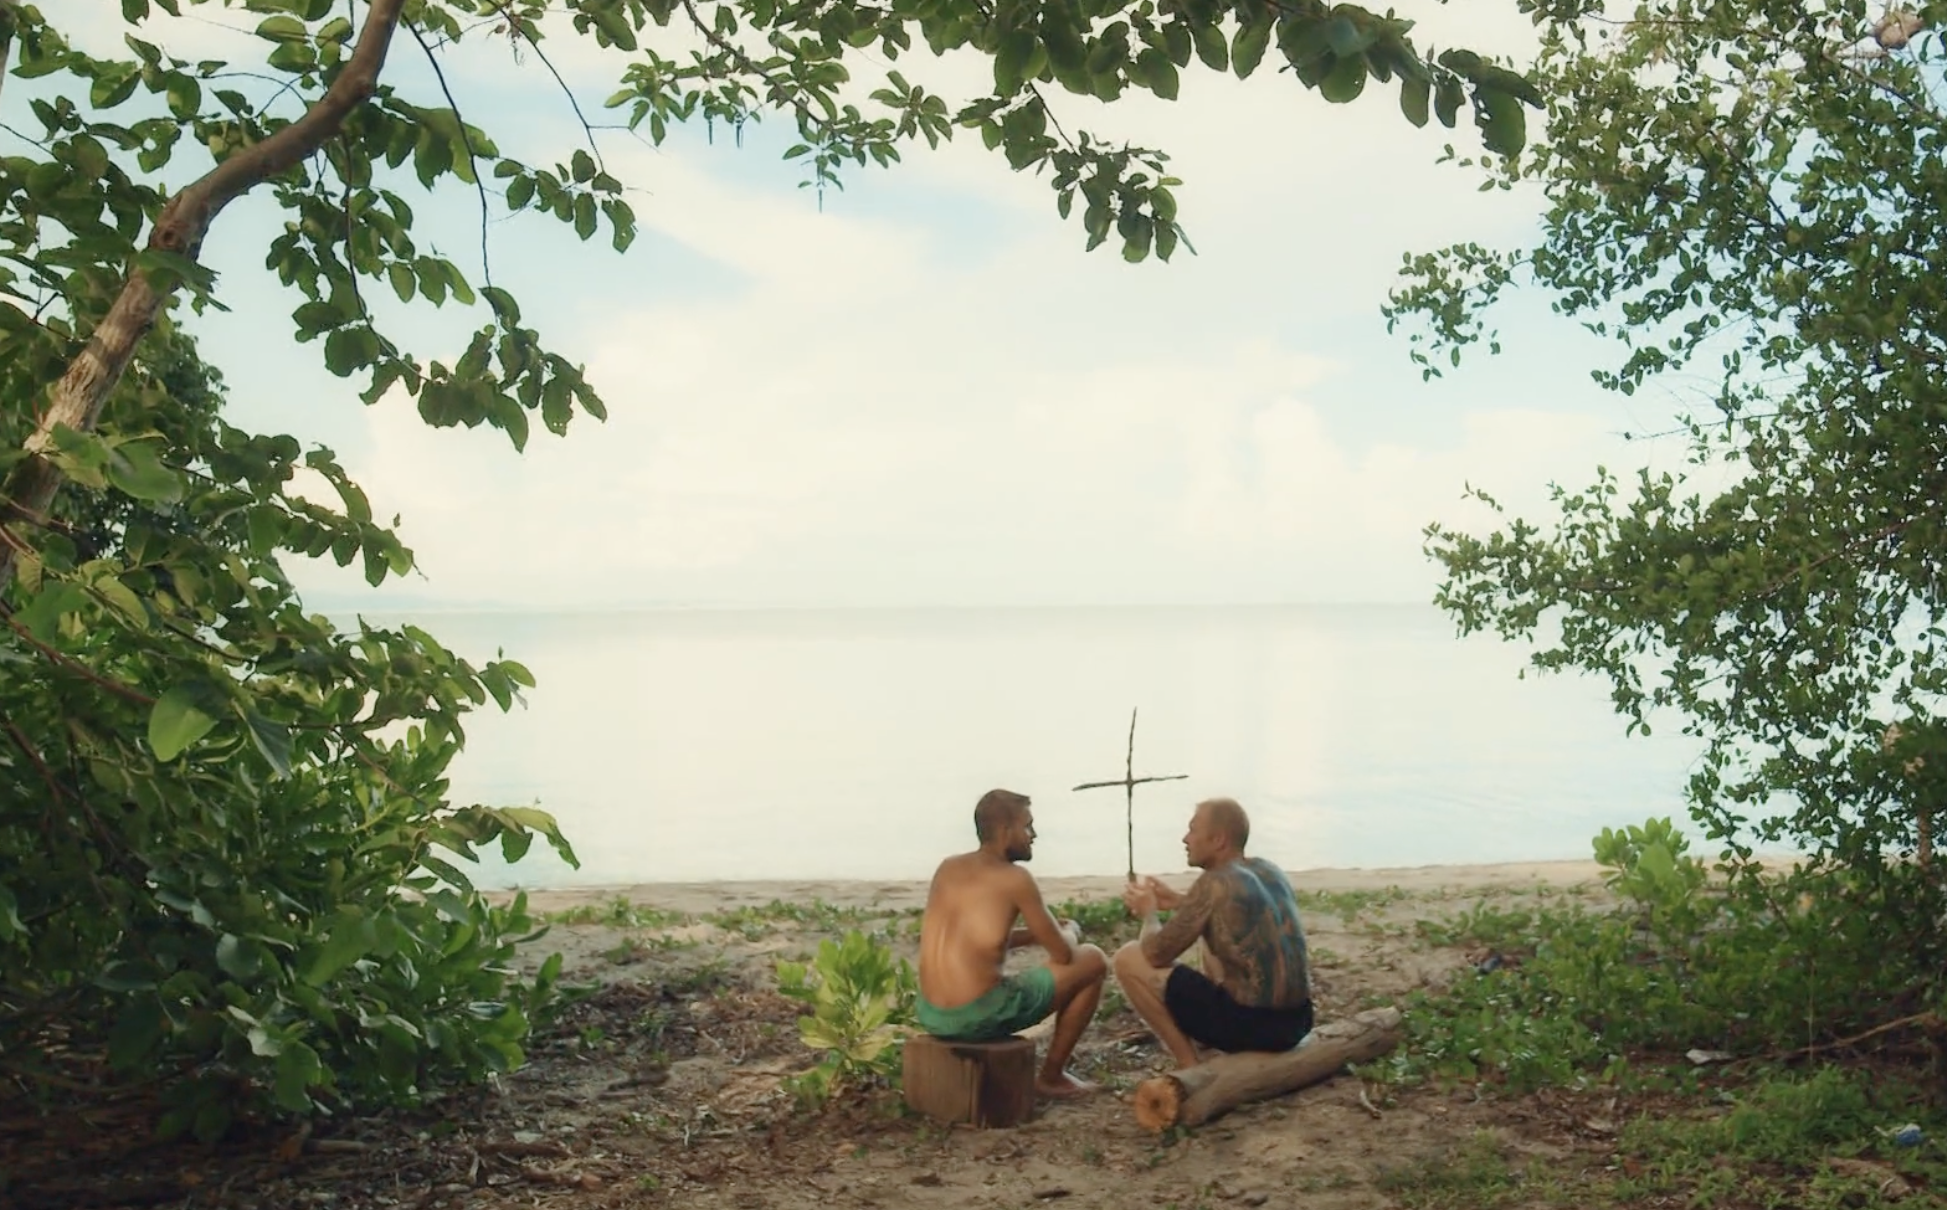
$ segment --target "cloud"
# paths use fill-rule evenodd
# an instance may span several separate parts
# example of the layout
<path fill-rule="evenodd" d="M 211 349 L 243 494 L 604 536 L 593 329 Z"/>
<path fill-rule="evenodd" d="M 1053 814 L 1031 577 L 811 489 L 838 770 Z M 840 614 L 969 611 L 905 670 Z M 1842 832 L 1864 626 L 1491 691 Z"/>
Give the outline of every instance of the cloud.
<path fill-rule="evenodd" d="M 680 602 L 835 604 L 1425 596 L 1419 528 L 1451 510 L 1465 480 L 1538 485 L 1563 464 L 1590 460 L 1605 432 L 1591 417 L 1502 409 L 1467 412 L 1458 440 L 1431 448 L 1396 438 L 1361 447 L 1334 433 L 1316 390 L 1355 378 L 1361 368 L 1258 335 L 1236 319 L 1264 305 L 1234 280 L 1176 290 L 1174 273 L 1048 249 L 1046 233 L 1016 234 L 973 261 L 955 254 L 951 225 L 808 214 L 789 200 L 731 186 L 681 158 L 663 157 L 647 223 L 748 275 L 744 290 L 699 303 L 659 294 L 616 313 L 592 336 L 591 377 L 604 385 L 613 418 L 514 455 L 497 433 L 428 431 L 401 397 L 370 412 L 369 454 L 350 462 L 381 511 L 401 511 L 437 599 L 554 605 Z M 1182 329 L 1174 311 L 1230 293 L 1228 321 Z"/>
<path fill-rule="evenodd" d="M 402 396 L 359 412 L 340 383 L 278 369 L 241 395 L 271 423 L 302 427 L 330 409 L 332 442 L 383 514 L 400 513 L 427 578 L 406 592 L 456 604 L 799 603 L 1423 598 L 1433 576 L 1418 548 L 1426 522 L 1464 520 L 1463 484 L 1480 483 L 1519 507 L 1552 479 L 1579 480 L 1617 445 L 1598 396 L 1541 372 L 1483 387 L 1421 388 L 1377 314 L 1403 254 L 1466 238 L 1508 244 L 1533 231 L 1539 197 L 1477 190 L 1467 173 L 1435 162 L 1441 145 L 1475 146 L 1473 131 L 1415 130 L 1400 117 L 1392 83 L 1336 107 L 1268 68 L 1249 81 L 1192 71 L 1176 104 L 1135 94 L 1112 107 L 1058 93 L 1052 98 L 1066 126 L 1169 149 L 1197 256 L 1129 267 L 1109 248 L 1085 255 L 1078 223 L 1057 220 L 1047 179 L 1012 173 L 968 131 L 934 154 L 915 147 L 895 172 L 856 171 L 822 211 L 775 157 L 789 133 L 769 123 L 742 153 L 684 133 L 659 150 L 618 138 L 605 142 L 611 169 L 629 185 L 645 238 L 621 261 L 528 220 L 495 225 L 495 263 L 537 327 L 589 370 L 612 410 L 605 426 L 580 418 L 565 442 L 539 431 L 522 457 L 497 432 L 428 431 Z M 451 56 L 451 80 L 510 149 L 529 158 L 556 159 L 581 137 L 566 109 L 547 117 L 530 80 L 496 93 L 503 47 Z M 1534 36 L 1520 16 L 1413 4 L 1422 43 L 1519 52 Z M 981 57 L 918 55 L 896 66 L 957 101 L 986 90 L 990 68 Z M 471 247 L 470 194 L 420 208 L 424 244 Z M 572 38 L 553 38 L 548 48 L 576 85 L 606 84 L 617 62 Z M 247 287 L 221 335 L 226 350 L 261 347 Z M 306 566 L 299 580 L 320 593 L 357 595 L 353 576 Z M 217 42 L 247 36 L 175 22 L 172 31 Z M 416 54 L 398 65 L 415 90 L 426 86 Z M 858 86 L 887 65 L 865 55 Z"/>

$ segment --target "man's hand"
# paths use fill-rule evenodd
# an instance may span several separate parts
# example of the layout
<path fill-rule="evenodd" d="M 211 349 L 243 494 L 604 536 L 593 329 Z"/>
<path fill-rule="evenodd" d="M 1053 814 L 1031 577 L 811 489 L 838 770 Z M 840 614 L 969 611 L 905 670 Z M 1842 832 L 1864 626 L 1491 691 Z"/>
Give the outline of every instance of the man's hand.
<path fill-rule="evenodd" d="M 1145 876 L 1143 882 L 1153 896 L 1158 909 L 1169 911 L 1181 906 L 1184 896 L 1154 876 Z"/>
<path fill-rule="evenodd" d="M 1146 879 L 1129 883 L 1123 893 L 1123 900 L 1126 908 L 1132 916 L 1142 920 L 1157 911 L 1159 906 L 1154 879 Z"/>

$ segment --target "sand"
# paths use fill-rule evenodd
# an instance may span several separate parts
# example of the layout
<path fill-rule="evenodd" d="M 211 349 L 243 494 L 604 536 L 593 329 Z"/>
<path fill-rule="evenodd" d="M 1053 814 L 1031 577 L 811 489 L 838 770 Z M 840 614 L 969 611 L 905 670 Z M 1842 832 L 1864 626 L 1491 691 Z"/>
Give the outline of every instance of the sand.
<path fill-rule="evenodd" d="M 841 907 L 901 910 L 923 906 L 928 883 L 922 881 L 781 879 L 746 881 L 645 883 L 529 889 L 529 905 L 536 910 L 557 911 L 624 898 L 635 904 L 691 915 L 781 901 L 804 903 L 818 901 Z M 1603 869 L 1591 860 L 1359 869 L 1327 868 L 1288 871 L 1294 887 L 1300 891 L 1325 892 L 1398 889 L 1418 894 L 1483 892 L 1548 886 L 1563 887 L 1598 881 Z M 1119 875 L 1050 877 L 1038 882 L 1047 900 L 1108 898 L 1119 895 L 1124 879 Z M 1186 889 L 1194 877 L 1194 871 L 1160 876 L 1173 886 Z"/>

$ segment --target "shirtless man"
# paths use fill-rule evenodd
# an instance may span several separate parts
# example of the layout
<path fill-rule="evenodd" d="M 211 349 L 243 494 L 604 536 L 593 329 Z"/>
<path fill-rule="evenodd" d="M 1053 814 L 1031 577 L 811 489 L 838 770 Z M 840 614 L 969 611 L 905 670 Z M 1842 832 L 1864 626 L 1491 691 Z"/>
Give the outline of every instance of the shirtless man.
<path fill-rule="evenodd" d="M 1282 871 L 1269 861 L 1244 855 L 1249 835 L 1249 817 L 1233 799 L 1217 798 L 1197 805 L 1183 841 L 1190 866 L 1204 870 L 1188 893 L 1178 893 L 1152 877 L 1130 884 L 1123 897 L 1129 910 L 1143 919 L 1141 937 L 1118 950 L 1113 965 L 1125 995 L 1182 1068 L 1198 1062 L 1197 1043 L 1223 1052 L 1291 1050 L 1310 1032 L 1313 1021 L 1307 947 L 1293 890 Z M 1204 944 L 1203 972 L 1173 961 L 1200 938 Z M 1174 911 L 1169 923 L 1158 925 L 1158 909 Z"/>
<path fill-rule="evenodd" d="M 932 881 L 921 928 L 917 1022 L 927 1033 L 948 1040 L 988 1040 L 1007 1036 L 1037 1023 L 1054 1011 L 1058 1021 L 1035 1085 L 1042 1096 L 1061 1097 L 1085 1094 L 1093 1087 L 1069 1074 L 1065 1066 L 1100 999 L 1108 965 L 1100 947 L 1081 944 L 1079 928 L 1071 921 L 1056 922 L 1048 913 L 1033 877 L 1016 863 L 1030 861 L 1035 834 L 1028 797 L 996 789 L 983 796 L 973 813 L 979 849 L 943 860 Z M 1050 963 L 1013 976 L 1002 974 L 1007 950 L 1036 943 L 1046 949 Z"/>

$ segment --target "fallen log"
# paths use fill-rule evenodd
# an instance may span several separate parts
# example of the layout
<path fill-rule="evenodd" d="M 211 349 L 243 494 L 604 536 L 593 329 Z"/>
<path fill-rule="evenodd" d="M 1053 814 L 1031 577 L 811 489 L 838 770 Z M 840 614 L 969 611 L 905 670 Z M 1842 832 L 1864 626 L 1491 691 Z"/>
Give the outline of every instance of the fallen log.
<path fill-rule="evenodd" d="M 1247 1052 L 1221 1055 L 1204 1063 L 1143 1081 L 1136 1087 L 1133 1103 L 1138 1124 L 1159 1133 L 1173 1126 L 1196 1126 L 1244 1104 L 1297 1090 L 1331 1077 L 1348 1064 L 1367 1061 L 1394 1049 L 1402 1037 L 1402 1015 L 1397 1008 L 1373 1009 L 1318 1027 L 1299 1048 L 1283 1053 Z"/>

